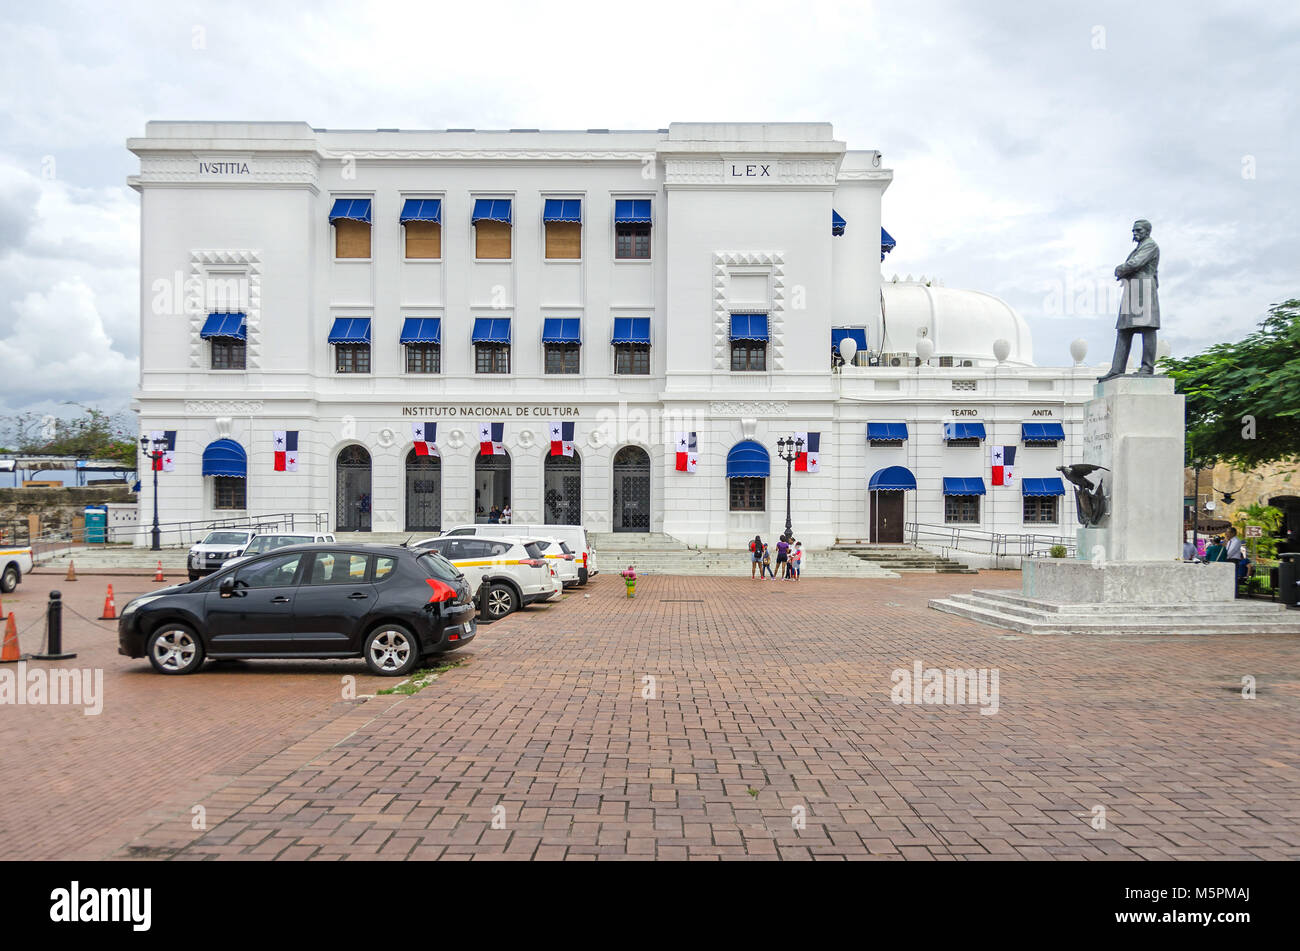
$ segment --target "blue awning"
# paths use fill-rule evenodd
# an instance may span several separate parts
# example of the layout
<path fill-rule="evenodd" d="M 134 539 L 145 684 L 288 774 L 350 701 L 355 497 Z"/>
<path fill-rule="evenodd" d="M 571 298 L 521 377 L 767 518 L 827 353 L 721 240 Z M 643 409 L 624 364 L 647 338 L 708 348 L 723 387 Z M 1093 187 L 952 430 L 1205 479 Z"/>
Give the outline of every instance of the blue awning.
<path fill-rule="evenodd" d="M 342 219 L 361 221 L 371 223 L 371 199 L 355 199 L 341 198 L 334 201 L 329 217 L 330 222 Z"/>
<path fill-rule="evenodd" d="M 916 481 L 914 475 L 904 466 L 893 466 L 878 470 L 871 478 L 869 482 L 869 490 L 883 491 L 890 490 L 916 490 Z"/>
<path fill-rule="evenodd" d="M 233 338 L 242 340 L 246 339 L 246 318 L 244 313 L 213 313 L 208 316 L 200 332 L 200 337 L 204 339 L 216 337 Z"/>
<path fill-rule="evenodd" d="M 441 199 L 406 199 L 400 217 L 401 224 L 410 221 L 423 221 L 441 223 Z"/>
<path fill-rule="evenodd" d="M 883 261 L 886 254 L 893 250 L 896 245 L 895 239 L 882 227 L 881 230 L 881 261 Z"/>
<path fill-rule="evenodd" d="M 651 199 L 617 199 L 615 203 L 615 223 L 652 223 Z"/>
<path fill-rule="evenodd" d="M 1065 437 L 1062 424 L 1058 422 L 1034 422 L 1030 423 L 1022 423 L 1021 432 L 1022 441 L 1064 441 Z"/>
<path fill-rule="evenodd" d="M 976 438 L 982 440 L 986 438 L 986 434 L 984 424 L 980 422 L 946 422 L 944 426 L 944 440 L 951 440 Z"/>
<path fill-rule="evenodd" d="M 615 317 L 611 344 L 650 344 L 650 317 Z"/>
<path fill-rule="evenodd" d="M 979 477 L 972 478 L 950 477 L 943 477 L 943 495 L 986 495 L 983 479 Z"/>
<path fill-rule="evenodd" d="M 560 318 L 554 317 L 544 318 L 542 343 L 558 343 L 581 344 L 581 318 L 571 317 Z"/>
<path fill-rule="evenodd" d="M 908 440 L 908 428 L 906 423 L 900 422 L 868 422 L 867 427 L 867 440 Z"/>
<path fill-rule="evenodd" d="M 211 443 L 205 448 L 202 458 L 202 476 L 225 476 L 245 478 L 247 474 L 247 461 L 246 452 L 240 444 L 231 439 L 221 439 Z"/>
<path fill-rule="evenodd" d="M 727 478 L 755 477 L 764 478 L 769 477 L 770 461 L 768 451 L 760 444 L 750 439 L 736 444 L 729 452 L 727 458 Z"/>
<path fill-rule="evenodd" d="M 838 352 L 840 343 L 843 339 L 850 338 L 854 340 L 860 353 L 867 351 L 866 330 L 861 328 L 831 328 L 831 340 L 832 346 Z"/>
<path fill-rule="evenodd" d="M 480 221 L 497 221 L 509 224 L 512 219 L 512 203 L 510 199 L 492 199 L 480 198 L 475 201 L 472 217 L 472 222 L 476 223 Z"/>
<path fill-rule="evenodd" d="M 1062 479 L 1058 477 L 1048 477 L 1046 478 L 1025 478 L 1021 480 L 1023 496 L 1063 496 L 1065 492 Z"/>
<path fill-rule="evenodd" d="M 577 223 L 581 222 L 581 199 L 545 199 L 543 218 L 544 222 L 570 222 Z"/>
<path fill-rule="evenodd" d="M 475 319 L 472 338 L 473 344 L 488 343 L 509 344 L 511 337 L 511 318 L 496 318 L 480 317 Z"/>
<path fill-rule="evenodd" d="M 371 323 L 370 318 L 357 318 L 341 317 L 334 320 L 327 342 L 331 344 L 351 344 L 370 343 L 371 337 L 370 327 Z"/>
<path fill-rule="evenodd" d="M 441 318 L 423 317 L 407 317 L 404 321 L 399 341 L 403 345 L 420 343 L 441 344 Z"/>
<path fill-rule="evenodd" d="M 730 340 L 747 340 L 767 342 L 769 338 L 767 314 L 731 314 Z"/>
<path fill-rule="evenodd" d="M 833 209 L 832 212 L 832 232 L 833 236 L 844 235 L 846 226 L 846 220 Z"/>

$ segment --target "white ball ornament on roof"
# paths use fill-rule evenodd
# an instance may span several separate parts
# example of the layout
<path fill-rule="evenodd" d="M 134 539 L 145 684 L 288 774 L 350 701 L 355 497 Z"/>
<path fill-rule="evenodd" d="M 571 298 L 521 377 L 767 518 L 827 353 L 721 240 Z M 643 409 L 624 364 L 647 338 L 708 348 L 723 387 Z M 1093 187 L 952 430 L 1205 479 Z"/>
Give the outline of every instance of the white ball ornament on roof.
<path fill-rule="evenodd" d="M 1085 359 L 1088 351 L 1088 341 L 1081 337 L 1072 341 L 1069 346 L 1069 351 L 1076 367 L 1083 365 Z"/>
<path fill-rule="evenodd" d="M 857 351 L 857 345 L 855 340 L 851 337 L 844 337 L 839 344 L 839 353 L 846 363 L 852 363 Z"/>
<path fill-rule="evenodd" d="M 1011 344 L 1004 338 L 999 338 L 993 342 L 993 353 L 998 363 L 1000 364 L 1005 362 L 1010 354 L 1011 350 Z"/>
<path fill-rule="evenodd" d="M 922 337 L 917 340 L 915 350 L 917 357 L 924 363 L 932 357 L 935 349 L 934 341 L 928 337 Z"/>

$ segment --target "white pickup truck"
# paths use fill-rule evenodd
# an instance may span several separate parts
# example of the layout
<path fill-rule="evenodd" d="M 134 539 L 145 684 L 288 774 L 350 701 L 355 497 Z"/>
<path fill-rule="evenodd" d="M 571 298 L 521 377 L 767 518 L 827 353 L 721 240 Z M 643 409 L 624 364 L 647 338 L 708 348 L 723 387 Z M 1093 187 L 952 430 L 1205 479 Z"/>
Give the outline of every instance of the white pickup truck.
<path fill-rule="evenodd" d="M 33 564 L 33 552 L 31 547 L 6 547 L 0 544 L 0 593 L 10 593 L 14 591 L 24 575 L 32 570 Z"/>

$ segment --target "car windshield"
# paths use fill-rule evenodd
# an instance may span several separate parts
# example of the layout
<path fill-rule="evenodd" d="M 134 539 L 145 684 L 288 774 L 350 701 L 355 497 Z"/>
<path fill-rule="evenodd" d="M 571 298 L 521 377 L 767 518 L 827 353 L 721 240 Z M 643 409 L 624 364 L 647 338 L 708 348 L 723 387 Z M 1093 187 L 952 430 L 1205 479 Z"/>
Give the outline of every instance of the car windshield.
<path fill-rule="evenodd" d="M 241 546 L 246 544 L 250 538 L 247 532 L 222 531 L 211 531 L 200 544 L 209 545 L 230 545 Z"/>
<path fill-rule="evenodd" d="M 421 553 L 418 560 L 425 569 L 429 577 L 444 581 L 456 581 L 462 578 L 461 572 L 437 551 L 429 550 Z"/>

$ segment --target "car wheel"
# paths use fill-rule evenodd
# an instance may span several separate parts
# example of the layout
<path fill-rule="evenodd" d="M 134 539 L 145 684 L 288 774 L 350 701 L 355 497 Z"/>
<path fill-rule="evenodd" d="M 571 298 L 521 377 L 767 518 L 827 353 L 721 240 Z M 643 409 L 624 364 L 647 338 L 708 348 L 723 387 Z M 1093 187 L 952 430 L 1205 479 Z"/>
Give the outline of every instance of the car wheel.
<path fill-rule="evenodd" d="M 583 586 L 587 584 L 589 579 L 587 568 L 579 568 L 578 585 Z"/>
<path fill-rule="evenodd" d="M 513 591 L 509 586 L 502 584 L 492 584 L 487 593 L 487 614 L 490 619 L 497 620 L 506 616 L 519 608 L 517 599 Z"/>
<path fill-rule="evenodd" d="M 19 573 L 17 567 L 13 565 L 8 565 L 0 577 L 0 592 L 6 593 L 12 593 L 16 588 L 19 582 Z"/>
<path fill-rule="evenodd" d="M 188 580 L 192 582 L 197 580 L 201 577 L 198 573 L 191 571 L 188 574 Z"/>
<path fill-rule="evenodd" d="M 397 624 L 385 624 L 378 627 L 367 636 L 364 647 L 364 655 L 367 665 L 372 673 L 383 676 L 404 676 L 414 670 L 420 660 L 420 653 L 415 636 L 409 629 Z"/>
<path fill-rule="evenodd" d="M 192 673 L 201 667 L 205 654 L 201 640 L 193 629 L 185 624 L 167 622 L 160 625 L 150 636 L 147 643 L 147 651 L 151 664 L 157 672 L 172 675 L 180 675 Z"/>

